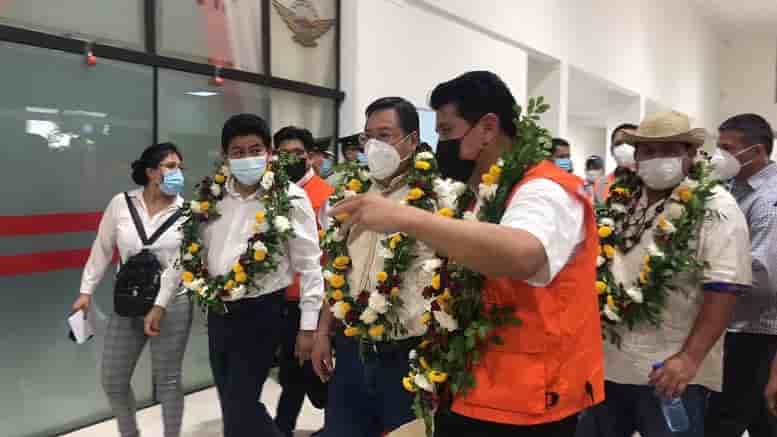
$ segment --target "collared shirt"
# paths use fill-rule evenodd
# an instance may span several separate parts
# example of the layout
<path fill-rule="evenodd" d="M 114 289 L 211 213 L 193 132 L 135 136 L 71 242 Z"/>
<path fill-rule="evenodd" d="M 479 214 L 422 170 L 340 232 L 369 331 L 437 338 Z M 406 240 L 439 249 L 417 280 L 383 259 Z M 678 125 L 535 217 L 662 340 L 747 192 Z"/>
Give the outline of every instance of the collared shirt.
<path fill-rule="evenodd" d="M 732 192 L 745 216 L 750 230 L 753 279 L 753 288 L 738 299 L 736 310 L 729 331 L 777 335 L 777 163 L 770 162 L 767 166 L 744 182 L 734 182 Z"/>
<path fill-rule="evenodd" d="M 620 349 L 608 341 L 605 345 L 605 357 L 606 379 L 617 383 L 643 385 L 648 383 L 648 376 L 654 364 L 664 361 L 679 352 L 696 322 L 704 297 L 704 292 L 713 292 L 746 289 L 751 284 L 750 251 L 747 224 L 733 197 L 721 187 L 717 187 L 707 206 L 709 210 L 717 212 L 719 216 L 707 218 L 702 225 L 696 245 L 698 260 L 706 265 L 699 274 L 687 273 L 677 274 L 673 281 L 676 290 L 669 290 L 662 316 L 663 321 L 659 327 L 646 323 L 640 324 L 632 330 L 621 328 L 622 341 Z M 652 227 L 644 232 L 639 242 L 627 253 L 616 250 L 611 269 L 616 281 L 630 288 L 642 269 L 644 257 L 654 242 L 654 230 L 658 220 L 654 220 Z M 697 375 L 691 382 L 720 392 L 722 382 L 722 351 L 723 335 L 699 366 Z M 640 198 L 636 214 L 647 208 L 647 217 L 652 217 L 661 201 L 647 206 L 647 195 Z M 664 210 L 669 210 L 672 200 L 668 200 Z"/>
<path fill-rule="evenodd" d="M 432 274 L 422 269 L 424 262 L 435 258 L 434 251 L 420 241 L 416 241 L 415 256 L 409 268 L 403 275 L 403 281 L 399 291 L 403 305 L 397 309 L 397 318 L 394 322 L 404 327 L 405 333 L 389 332 L 388 337 L 394 340 L 420 336 L 426 332 L 426 327 L 421 321 L 421 317 L 429 307 L 429 302 L 423 297 L 422 292 L 425 287 L 431 284 Z M 366 290 L 370 292 L 375 290 L 377 283 L 377 275 L 383 268 L 385 260 L 381 242 L 387 235 L 365 230 L 357 225 L 350 229 L 347 243 L 353 266 L 348 278 L 350 290 Z M 406 173 L 397 177 L 387 186 L 382 186 L 377 180 L 373 182 L 368 192 L 381 195 L 397 203 L 405 199 L 410 189 L 406 182 Z"/>
<path fill-rule="evenodd" d="M 92 295 L 113 258 L 114 251 L 117 247 L 122 262 L 125 262 L 144 248 L 136 228 L 123 193 L 118 193 L 109 203 L 102 217 L 90 255 L 82 275 L 80 293 Z M 179 290 L 180 272 L 176 267 L 182 239 L 180 226 L 186 219 L 182 217 L 162 234 L 157 241 L 147 248 L 156 256 L 163 268 L 160 284 L 160 290 L 154 304 L 165 308 L 171 298 Z M 182 206 L 184 200 L 178 195 L 173 203 L 153 217 L 149 217 L 143 197 L 143 187 L 127 192 L 134 205 L 147 236 L 151 236 L 162 224 Z"/>
<path fill-rule="evenodd" d="M 294 272 L 300 273 L 301 288 L 300 307 L 302 313 L 300 325 L 301 330 L 315 330 L 318 322 L 318 315 L 324 294 L 323 279 L 320 263 L 321 251 L 319 247 L 315 214 L 304 190 L 293 184 L 289 184 L 288 193 L 292 206 L 289 220 L 294 231 L 294 237 L 287 242 L 281 255 L 277 254 L 279 263 L 275 271 L 260 278 L 256 281 L 243 298 L 253 298 L 268 294 L 288 286 L 292 283 Z M 204 246 L 207 251 L 207 265 L 211 275 L 222 275 L 227 273 L 247 250 L 247 241 L 253 235 L 256 213 L 265 210 L 258 191 L 244 198 L 234 189 L 234 180 L 230 178 L 225 187 L 225 196 L 217 205 L 221 214 L 220 218 L 204 226 L 201 232 Z"/>

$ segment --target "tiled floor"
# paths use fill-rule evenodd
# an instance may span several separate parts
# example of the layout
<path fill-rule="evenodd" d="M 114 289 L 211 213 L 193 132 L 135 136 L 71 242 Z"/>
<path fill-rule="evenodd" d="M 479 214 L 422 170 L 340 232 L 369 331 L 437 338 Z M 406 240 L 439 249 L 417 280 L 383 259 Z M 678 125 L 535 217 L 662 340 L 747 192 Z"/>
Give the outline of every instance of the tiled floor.
<path fill-rule="evenodd" d="M 183 423 L 182 437 L 220 437 L 222 434 L 219 405 L 215 389 L 210 389 L 187 396 Z M 138 423 L 143 437 L 163 437 L 163 432 L 160 407 L 156 406 L 138 412 Z M 323 411 L 315 409 L 306 398 L 297 426 L 299 430 L 305 430 L 296 432 L 297 437 L 308 436 L 314 431 L 320 429 L 323 423 Z M 114 419 L 94 426 L 65 435 L 64 437 L 110 437 L 119 436 Z M 271 415 L 274 415 L 281 388 L 273 379 L 268 379 L 264 387 L 262 399 Z"/>

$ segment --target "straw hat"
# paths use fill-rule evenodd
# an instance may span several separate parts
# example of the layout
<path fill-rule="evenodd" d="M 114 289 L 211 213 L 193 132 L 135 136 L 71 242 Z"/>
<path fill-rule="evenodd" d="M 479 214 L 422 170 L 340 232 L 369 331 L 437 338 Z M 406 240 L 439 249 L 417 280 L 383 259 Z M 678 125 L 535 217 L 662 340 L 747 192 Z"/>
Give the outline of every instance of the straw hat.
<path fill-rule="evenodd" d="M 689 117 L 685 114 L 675 111 L 668 112 L 660 112 L 651 114 L 645 117 L 634 134 L 623 132 L 623 137 L 626 142 L 635 146 L 640 143 L 653 142 L 658 142 L 662 143 L 671 142 L 687 143 L 699 146 L 704 144 L 706 137 L 706 130 L 699 128 L 691 130 Z"/>
<path fill-rule="evenodd" d="M 388 434 L 387 437 L 426 437 L 426 430 L 425 426 L 424 421 L 420 419 L 417 419 L 402 426 Z"/>

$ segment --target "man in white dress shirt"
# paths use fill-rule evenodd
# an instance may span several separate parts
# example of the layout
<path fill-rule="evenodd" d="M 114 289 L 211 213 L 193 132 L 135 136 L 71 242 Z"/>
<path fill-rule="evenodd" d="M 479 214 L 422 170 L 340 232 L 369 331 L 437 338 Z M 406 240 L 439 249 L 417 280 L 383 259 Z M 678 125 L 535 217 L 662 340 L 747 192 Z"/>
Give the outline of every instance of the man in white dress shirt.
<path fill-rule="evenodd" d="M 323 282 L 315 214 L 304 190 L 292 183 L 287 187 L 292 206 L 290 220 L 294 234 L 284 249 L 277 269 L 256 281 L 240 299 L 224 302 L 227 310 L 223 315 L 210 312 L 208 317 L 210 361 L 221 404 L 225 437 L 282 436 L 260 400 L 261 390 L 272 364 L 281 336 L 285 294 L 284 289 L 292 283 L 295 271 L 301 275 L 300 299 L 301 319 L 297 343 L 297 354 L 301 360 L 309 359 L 323 294 Z M 207 266 L 211 275 L 226 274 L 245 251 L 247 240 L 252 236 L 256 213 L 264 210 L 260 181 L 271 155 L 271 138 L 269 128 L 264 120 L 252 114 L 239 114 L 227 120 L 222 132 L 222 151 L 232 174 L 225 185 L 226 192 L 218 207 L 222 216 L 202 228 L 202 239 L 207 255 Z"/>

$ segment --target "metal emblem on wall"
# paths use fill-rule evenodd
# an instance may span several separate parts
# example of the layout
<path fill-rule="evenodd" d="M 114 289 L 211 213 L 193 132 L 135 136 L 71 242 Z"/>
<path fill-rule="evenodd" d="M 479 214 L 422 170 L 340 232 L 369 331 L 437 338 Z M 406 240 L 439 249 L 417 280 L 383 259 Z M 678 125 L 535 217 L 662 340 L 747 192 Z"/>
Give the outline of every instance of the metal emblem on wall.
<path fill-rule="evenodd" d="M 314 47 L 318 46 L 316 40 L 328 32 L 335 25 L 335 19 L 320 19 L 317 11 L 311 0 L 295 0 L 292 5 L 287 7 L 279 0 L 273 0 L 273 5 L 277 11 L 294 35 L 292 39 L 296 42 L 305 47 Z"/>

